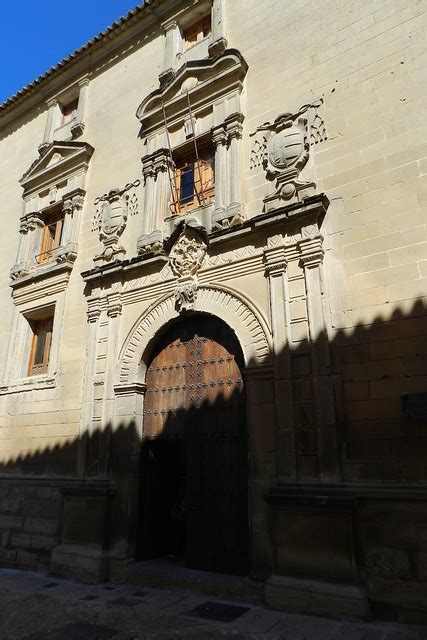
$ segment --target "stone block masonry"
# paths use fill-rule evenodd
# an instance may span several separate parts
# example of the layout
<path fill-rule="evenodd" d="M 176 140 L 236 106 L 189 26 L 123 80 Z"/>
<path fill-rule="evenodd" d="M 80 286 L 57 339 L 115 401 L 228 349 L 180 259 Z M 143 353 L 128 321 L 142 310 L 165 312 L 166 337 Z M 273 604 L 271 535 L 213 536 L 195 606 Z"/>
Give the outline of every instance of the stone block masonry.
<path fill-rule="evenodd" d="M 24 479 L 0 479 L 0 562 L 4 566 L 37 570 L 48 570 L 52 550 L 58 543 L 62 506 L 62 496 L 58 488 L 54 487 L 54 481 L 47 483 L 38 484 L 37 480 Z"/>

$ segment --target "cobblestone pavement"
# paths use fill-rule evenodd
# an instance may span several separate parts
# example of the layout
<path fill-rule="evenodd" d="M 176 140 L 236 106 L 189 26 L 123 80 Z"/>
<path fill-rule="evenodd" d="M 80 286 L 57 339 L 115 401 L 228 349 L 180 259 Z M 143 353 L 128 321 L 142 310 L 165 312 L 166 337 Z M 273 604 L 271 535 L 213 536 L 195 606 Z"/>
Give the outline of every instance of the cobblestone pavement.
<path fill-rule="evenodd" d="M 248 602 L 197 595 L 181 590 L 166 590 L 124 585 L 105 585 L 89 586 L 28 572 L 0 569 L 0 640 L 106 640 L 110 638 L 114 640 L 162 639 L 185 638 L 197 640 L 213 640 L 225 638 L 242 639 L 295 640 L 427 640 L 427 627 L 389 623 L 362 623 L 358 621 L 335 620 L 290 614 L 268 610 L 261 606 Z"/>

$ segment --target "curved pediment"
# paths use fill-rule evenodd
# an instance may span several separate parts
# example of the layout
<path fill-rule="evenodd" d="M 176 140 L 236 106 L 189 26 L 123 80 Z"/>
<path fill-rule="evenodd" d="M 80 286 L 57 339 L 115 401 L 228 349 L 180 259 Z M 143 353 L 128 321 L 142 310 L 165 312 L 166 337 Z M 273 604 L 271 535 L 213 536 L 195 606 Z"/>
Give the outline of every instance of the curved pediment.
<path fill-rule="evenodd" d="M 78 169 L 85 171 L 87 167 L 94 150 L 92 146 L 87 143 L 81 142 L 57 142 L 53 141 L 37 160 L 33 163 L 20 180 L 20 183 L 26 192 L 41 188 L 66 177 Z"/>
<path fill-rule="evenodd" d="M 247 71 L 248 66 L 240 52 L 234 49 L 228 49 L 222 54 L 213 59 L 206 59 L 186 62 L 169 81 L 147 96 L 138 107 L 136 115 L 145 130 L 152 128 L 163 122 L 163 106 L 169 121 L 179 117 L 187 111 L 187 91 L 191 97 L 191 104 L 195 108 L 220 97 L 232 89 L 241 84 Z"/>

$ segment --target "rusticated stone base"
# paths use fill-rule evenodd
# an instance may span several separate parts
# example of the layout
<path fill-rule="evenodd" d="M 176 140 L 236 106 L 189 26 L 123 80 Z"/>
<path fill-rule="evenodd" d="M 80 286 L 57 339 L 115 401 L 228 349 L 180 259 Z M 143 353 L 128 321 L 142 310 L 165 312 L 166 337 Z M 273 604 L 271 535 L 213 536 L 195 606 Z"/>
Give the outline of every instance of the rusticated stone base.
<path fill-rule="evenodd" d="M 48 569 L 52 549 L 58 544 L 58 540 L 62 507 L 62 496 L 58 489 L 43 482 L 32 484 L 19 480 L 12 480 L 0 481 L 0 565 L 22 569 L 43 570 Z"/>
<path fill-rule="evenodd" d="M 351 616 L 365 619 L 369 617 L 370 611 L 366 596 L 362 589 L 356 586 L 313 580 L 295 578 L 283 576 L 273 576 L 266 582 L 265 591 L 265 599 L 266 605 L 274 609 L 307 614 L 324 615 L 338 615 Z"/>
<path fill-rule="evenodd" d="M 52 575 L 75 579 L 81 582 L 92 584 L 103 582 L 107 579 L 108 569 L 108 560 L 105 553 L 99 549 L 92 549 L 82 546 L 61 544 L 53 550 L 51 557 L 49 570 Z"/>

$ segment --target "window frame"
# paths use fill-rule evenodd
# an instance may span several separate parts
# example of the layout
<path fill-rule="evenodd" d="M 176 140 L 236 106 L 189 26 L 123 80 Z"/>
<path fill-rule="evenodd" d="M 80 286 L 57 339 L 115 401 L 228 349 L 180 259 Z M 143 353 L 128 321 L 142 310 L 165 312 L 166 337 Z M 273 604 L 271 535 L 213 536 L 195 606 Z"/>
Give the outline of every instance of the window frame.
<path fill-rule="evenodd" d="M 198 143 L 198 153 L 199 159 L 196 158 L 196 153 L 193 143 L 187 145 L 183 152 L 174 152 L 174 198 L 171 205 L 172 213 L 176 215 L 183 215 L 201 206 L 210 204 L 214 201 L 215 195 L 215 153 L 212 143 L 205 140 L 202 144 Z M 186 169 L 189 168 L 193 175 L 191 182 L 193 186 L 192 193 L 187 196 L 182 196 L 182 188 L 183 184 L 182 177 Z"/>
<path fill-rule="evenodd" d="M 208 14 L 191 23 L 187 26 L 182 28 L 182 33 L 183 53 L 189 49 L 205 39 L 210 37 L 212 33 L 212 19 L 210 11 Z M 190 40 L 189 34 L 195 33 L 195 37 Z"/>
<path fill-rule="evenodd" d="M 60 113 L 60 127 L 64 126 L 70 123 L 76 119 L 78 107 L 79 97 L 76 97 L 71 100 L 67 101 L 68 102 L 59 103 Z"/>
<path fill-rule="evenodd" d="M 39 319 L 29 319 L 29 323 L 32 333 L 30 355 L 28 365 L 27 375 L 30 376 L 45 374 L 47 373 L 49 364 L 52 342 L 52 337 L 54 321 L 54 314 L 53 311 L 50 315 Z M 42 335 L 44 339 L 44 342 L 42 347 L 41 360 L 40 362 L 36 362 L 36 357 Z"/>
<path fill-rule="evenodd" d="M 40 241 L 37 254 L 36 255 L 36 261 L 39 265 L 48 263 L 53 260 L 55 250 L 61 245 L 64 219 L 64 215 L 62 209 L 48 213 L 43 220 L 43 225 L 41 231 Z M 50 230 L 54 224 L 55 226 L 55 230 L 53 238 Z"/>

